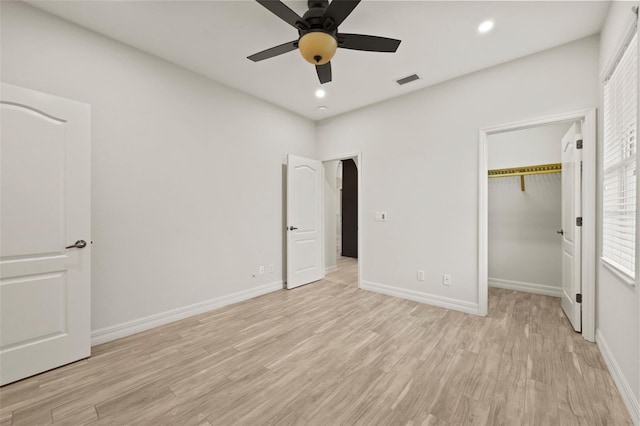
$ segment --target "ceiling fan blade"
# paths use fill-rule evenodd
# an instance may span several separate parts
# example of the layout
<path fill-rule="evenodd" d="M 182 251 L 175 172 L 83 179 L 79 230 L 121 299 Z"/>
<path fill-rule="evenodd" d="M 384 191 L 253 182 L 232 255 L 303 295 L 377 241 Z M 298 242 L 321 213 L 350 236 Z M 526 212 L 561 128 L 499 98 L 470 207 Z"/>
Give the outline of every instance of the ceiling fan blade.
<path fill-rule="evenodd" d="M 316 69 L 319 80 L 322 84 L 327 83 L 332 81 L 332 77 L 331 64 L 330 62 L 325 63 L 327 64 L 321 65 L 316 65 Z"/>
<path fill-rule="evenodd" d="M 376 36 L 357 34 L 339 33 L 337 37 L 338 41 L 338 47 L 348 49 L 379 52 L 395 52 L 400 44 L 401 40 L 394 39 Z"/>
<path fill-rule="evenodd" d="M 287 23 L 296 28 L 298 28 L 298 22 L 302 22 L 303 20 L 299 15 L 279 0 L 255 0 L 260 4 Z"/>
<path fill-rule="evenodd" d="M 336 27 L 340 25 L 350 14 L 360 2 L 362 0 L 333 0 L 329 5 L 326 10 L 324 16 L 325 18 L 330 17 L 334 22 Z"/>
<path fill-rule="evenodd" d="M 255 62 L 256 62 L 271 58 L 297 49 L 298 47 L 298 41 L 294 40 L 265 50 L 254 54 L 247 58 Z"/>

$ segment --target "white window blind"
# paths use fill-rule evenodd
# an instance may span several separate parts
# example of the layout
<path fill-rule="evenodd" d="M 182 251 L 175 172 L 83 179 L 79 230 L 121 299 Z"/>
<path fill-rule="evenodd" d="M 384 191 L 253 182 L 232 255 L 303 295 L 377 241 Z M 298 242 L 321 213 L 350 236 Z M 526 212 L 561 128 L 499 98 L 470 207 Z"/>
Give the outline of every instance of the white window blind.
<path fill-rule="evenodd" d="M 638 55 L 637 36 L 635 34 L 604 86 L 604 137 L 603 170 L 603 246 L 602 257 L 605 262 L 632 278 L 635 276 L 636 224 L 636 169 L 638 82 Z"/>

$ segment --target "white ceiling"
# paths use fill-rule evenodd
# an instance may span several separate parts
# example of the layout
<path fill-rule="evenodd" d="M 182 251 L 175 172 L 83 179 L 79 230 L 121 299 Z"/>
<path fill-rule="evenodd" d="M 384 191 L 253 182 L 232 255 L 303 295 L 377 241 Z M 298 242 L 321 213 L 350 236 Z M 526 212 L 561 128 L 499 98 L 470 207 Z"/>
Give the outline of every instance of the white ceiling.
<path fill-rule="evenodd" d="M 610 2 L 592 1 L 544 2 L 498 1 L 443 2 L 425 1 L 362 1 L 340 27 L 341 32 L 370 34 L 402 39 L 396 54 L 364 52 L 339 49 L 332 61 L 333 81 L 324 85 L 328 95 L 323 100 L 315 99 L 314 92 L 320 86 L 313 66 L 304 61 L 296 50 L 255 64 L 247 59 L 248 55 L 297 38 L 297 31 L 254 1 L 28 1 L 33 5 L 112 38 L 155 55 L 314 120 L 318 120 L 387 99 L 462 75 L 598 33 L 602 27 Z M 478 34 L 477 25 L 487 19 L 495 20 L 495 30 L 485 35 Z M 394 80 L 415 73 L 423 79 L 399 88 Z M 284 1 L 301 16 L 306 10 L 306 1 Z M 317 110 L 321 104 L 329 108 L 323 112 Z"/>

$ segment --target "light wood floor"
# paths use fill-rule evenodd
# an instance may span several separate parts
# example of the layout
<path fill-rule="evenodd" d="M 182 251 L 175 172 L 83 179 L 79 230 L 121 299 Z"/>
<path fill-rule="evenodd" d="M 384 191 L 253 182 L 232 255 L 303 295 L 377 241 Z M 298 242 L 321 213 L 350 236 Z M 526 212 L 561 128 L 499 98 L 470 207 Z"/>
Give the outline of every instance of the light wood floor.
<path fill-rule="evenodd" d="M 345 257 L 338 255 L 336 265 L 338 269 L 335 271 L 326 275 L 325 280 L 336 283 L 349 285 L 357 287 L 358 285 L 358 260 L 350 257 Z"/>
<path fill-rule="evenodd" d="M 354 285 L 326 280 L 289 291 L 280 291 L 92 348 L 92 358 L 5 387 L 0 390 L 0 423 L 30 425 L 50 424 L 149 425 L 313 424 L 318 425 L 358 424 L 367 425 L 624 425 L 632 424 L 596 347 L 571 330 L 555 298 L 490 288 L 490 317 L 482 318 L 357 289 Z"/>

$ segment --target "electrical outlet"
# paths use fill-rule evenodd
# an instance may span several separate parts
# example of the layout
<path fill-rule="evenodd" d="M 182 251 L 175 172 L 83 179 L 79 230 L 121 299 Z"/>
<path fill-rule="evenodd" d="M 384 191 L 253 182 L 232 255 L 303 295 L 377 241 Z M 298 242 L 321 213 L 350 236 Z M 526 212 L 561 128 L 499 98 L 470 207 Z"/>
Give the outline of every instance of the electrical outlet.
<path fill-rule="evenodd" d="M 424 281 L 425 277 L 424 272 L 423 270 L 418 270 L 417 273 L 417 280 L 422 281 Z"/>
<path fill-rule="evenodd" d="M 274 273 L 274 264 L 269 264 L 268 267 L 268 272 L 270 273 Z"/>
<path fill-rule="evenodd" d="M 259 269 L 259 274 L 264 274 L 265 271 L 265 267 L 264 266 L 260 266 Z"/>
<path fill-rule="evenodd" d="M 450 274 L 444 274 L 443 277 L 443 285 L 448 286 L 450 286 L 452 281 L 452 278 Z"/>

